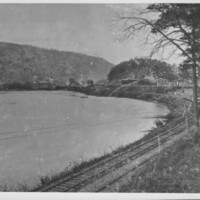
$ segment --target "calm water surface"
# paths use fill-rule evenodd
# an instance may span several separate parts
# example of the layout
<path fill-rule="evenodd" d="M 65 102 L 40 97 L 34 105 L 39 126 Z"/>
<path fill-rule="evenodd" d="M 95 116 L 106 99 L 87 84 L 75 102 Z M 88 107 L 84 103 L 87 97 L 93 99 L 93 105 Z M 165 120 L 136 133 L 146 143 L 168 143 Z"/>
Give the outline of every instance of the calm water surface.
<path fill-rule="evenodd" d="M 161 105 L 137 100 L 121 98 L 95 97 L 82 98 L 84 95 L 76 93 L 63 91 L 33 91 L 31 92 L 9 92 L 0 94 L 0 184 L 16 185 L 18 183 L 24 183 L 30 185 L 37 183 L 40 176 L 61 171 L 68 165 L 76 161 L 86 160 L 90 158 L 104 154 L 121 145 L 130 143 L 142 137 L 145 133 L 144 131 L 149 129 L 155 125 L 155 116 L 169 113 L 167 108 Z"/>

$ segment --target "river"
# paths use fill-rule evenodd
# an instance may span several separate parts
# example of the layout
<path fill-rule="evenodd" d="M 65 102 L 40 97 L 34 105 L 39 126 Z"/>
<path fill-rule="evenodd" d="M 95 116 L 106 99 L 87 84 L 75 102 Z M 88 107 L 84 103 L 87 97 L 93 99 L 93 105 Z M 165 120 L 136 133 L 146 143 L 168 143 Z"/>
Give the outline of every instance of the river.
<path fill-rule="evenodd" d="M 30 185 L 36 184 L 39 180 L 40 176 L 52 174 L 59 172 L 69 165 L 73 165 L 76 161 L 80 162 L 87 159 L 102 155 L 106 152 L 109 152 L 121 145 L 128 144 L 144 136 L 145 132 L 155 126 L 155 116 L 168 114 L 169 110 L 164 106 L 159 104 L 137 100 L 122 98 L 100 97 L 86 97 L 82 94 L 65 91 L 26 91 L 22 92 L 1 92 L 0 97 L 0 185 L 16 186 L 19 183 Z"/>

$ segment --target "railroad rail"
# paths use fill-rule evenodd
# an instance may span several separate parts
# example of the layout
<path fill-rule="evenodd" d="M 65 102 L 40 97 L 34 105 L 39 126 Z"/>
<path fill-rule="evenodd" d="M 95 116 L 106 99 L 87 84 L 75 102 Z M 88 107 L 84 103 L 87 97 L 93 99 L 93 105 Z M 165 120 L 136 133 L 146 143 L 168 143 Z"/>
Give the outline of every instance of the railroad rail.
<path fill-rule="evenodd" d="M 185 121 L 185 117 L 181 116 L 171 122 L 158 131 L 153 137 L 144 141 L 139 144 L 133 144 L 119 152 L 116 153 L 105 159 L 98 162 L 98 163 L 91 166 L 77 173 L 67 175 L 63 178 L 59 180 L 45 185 L 35 189 L 32 191 L 49 192 L 100 192 L 104 191 L 113 184 L 117 182 L 121 178 L 137 169 L 145 164 L 159 154 L 160 146 L 163 146 L 169 141 L 173 138 L 181 135 L 186 128 Z M 191 114 L 188 118 L 189 126 L 193 123 Z"/>

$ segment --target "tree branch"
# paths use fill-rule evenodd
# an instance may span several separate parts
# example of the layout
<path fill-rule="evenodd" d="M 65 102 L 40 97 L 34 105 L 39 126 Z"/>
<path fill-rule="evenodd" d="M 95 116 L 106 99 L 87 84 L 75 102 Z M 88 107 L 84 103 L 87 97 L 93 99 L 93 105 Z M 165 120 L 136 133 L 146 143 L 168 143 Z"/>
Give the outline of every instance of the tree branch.
<path fill-rule="evenodd" d="M 119 18 L 122 20 L 136 20 L 141 22 L 138 24 L 142 24 L 143 26 L 139 28 L 138 27 L 134 27 L 134 25 L 132 25 L 133 31 L 132 33 L 136 31 L 141 30 L 145 26 L 149 26 L 153 28 L 165 38 L 169 41 L 175 46 L 185 55 L 191 60 L 192 60 L 192 57 L 178 44 L 171 38 L 166 34 L 154 25 L 153 22 L 150 21 L 144 18 L 138 17 L 130 17 L 126 16 L 124 17 L 124 16 Z"/>

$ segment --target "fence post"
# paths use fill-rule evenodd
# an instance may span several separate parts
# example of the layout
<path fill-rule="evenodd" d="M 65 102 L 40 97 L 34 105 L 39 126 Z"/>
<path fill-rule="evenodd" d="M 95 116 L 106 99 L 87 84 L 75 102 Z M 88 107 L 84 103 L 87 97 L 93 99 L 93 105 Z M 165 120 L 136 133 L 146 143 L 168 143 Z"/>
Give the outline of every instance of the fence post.
<path fill-rule="evenodd" d="M 186 106 L 184 106 L 184 113 L 185 121 L 188 133 L 189 133 L 189 125 L 188 121 L 187 110 Z"/>
<path fill-rule="evenodd" d="M 158 149 L 159 155 L 161 151 L 160 146 L 160 133 L 158 133 Z"/>

